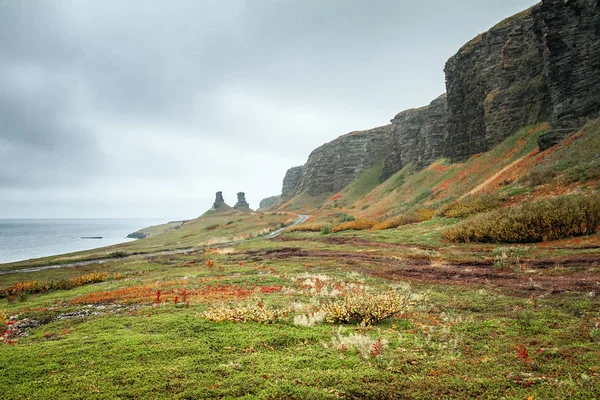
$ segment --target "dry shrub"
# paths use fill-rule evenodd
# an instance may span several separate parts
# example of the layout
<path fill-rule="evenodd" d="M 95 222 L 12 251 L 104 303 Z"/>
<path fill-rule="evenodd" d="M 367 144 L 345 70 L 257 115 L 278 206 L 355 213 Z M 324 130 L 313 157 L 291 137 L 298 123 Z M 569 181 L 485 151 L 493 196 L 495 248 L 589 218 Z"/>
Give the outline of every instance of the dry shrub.
<path fill-rule="evenodd" d="M 373 324 L 390 317 L 399 312 L 406 311 L 410 304 L 411 297 L 409 293 L 396 291 L 390 291 L 374 294 L 363 291 L 351 293 L 341 299 L 325 302 L 321 308 L 327 315 L 327 319 L 332 322 L 341 323 L 346 323 L 359 322 L 364 326 Z"/>
<path fill-rule="evenodd" d="M 600 195 L 594 194 L 588 196 L 578 195 L 563 196 L 540 200 L 508 208 L 500 209 L 474 216 L 462 222 L 443 231 L 444 238 L 454 242 L 522 243 L 548 241 L 596 233 L 600 228 Z"/>
<path fill-rule="evenodd" d="M 442 217 L 453 218 L 462 218 L 498 208 L 500 206 L 501 200 L 499 196 L 492 194 L 483 194 L 485 195 L 469 196 L 445 205 L 438 210 L 437 215 Z"/>
<path fill-rule="evenodd" d="M 343 223 L 337 225 L 332 228 L 332 232 L 339 232 L 349 230 L 363 230 L 372 228 L 377 222 L 373 220 L 363 219 L 358 219 L 360 220 L 351 221 Z"/>
<path fill-rule="evenodd" d="M 394 228 L 405 225 L 427 221 L 431 219 L 435 213 L 435 210 L 431 209 L 423 208 L 414 211 L 408 214 L 403 214 L 383 221 L 376 224 L 371 228 L 374 230 L 382 230 Z"/>
<path fill-rule="evenodd" d="M 325 319 L 326 313 L 322 311 L 318 311 L 316 312 L 312 312 L 308 314 L 303 314 L 295 316 L 293 321 L 294 325 L 308 327 L 312 327 L 321 322 Z"/>
<path fill-rule="evenodd" d="M 327 224 L 319 223 L 316 223 L 312 224 L 303 224 L 297 225 L 288 229 L 288 232 L 321 232 L 324 228 L 328 226 Z"/>
<path fill-rule="evenodd" d="M 341 351 L 345 351 L 354 350 L 361 358 L 378 357 L 382 356 L 388 345 L 388 341 L 384 339 L 375 340 L 368 336 L 358 333 L 351 333 L 345 336 L 345 329 L 340 327 L 329 344 L 325 346 Z"/>
<path fill-rule="evenodd" d="M 102 282 L 112 279 L 119 279 L 123 277 L 123 275 L 117 274 L 111 276 L 108 273 L 103 272 L 99 273 L 92 273 L 59 281 L 41 281 L 37 280 L 24 282 L 18 282 L 13 284 L 0 293 L 0 297 L 12 297 L 24 293 L 30 294 L 47 292 L 51 290 L 67 290 L 76 287 L 88 284 Z"/>
<path fill-rule="evenodd" d="M 285 309 L 275 309 L 265 306 L 260 300 L 257 304 L 235 305 L 231 304 L 215 306 L 202 313 L 201 316 L 211 321 L 218 322 L 228 321 L 237 322 L 248 322 L 271 323 L 282 319 L 289 314 L 289 310 Z"/>

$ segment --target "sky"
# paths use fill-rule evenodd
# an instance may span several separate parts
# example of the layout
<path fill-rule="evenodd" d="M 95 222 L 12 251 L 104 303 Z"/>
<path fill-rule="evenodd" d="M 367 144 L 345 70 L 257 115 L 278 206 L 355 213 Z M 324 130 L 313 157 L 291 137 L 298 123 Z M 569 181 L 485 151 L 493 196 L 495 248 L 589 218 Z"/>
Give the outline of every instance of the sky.
<path fill-rule="evenodd" d="M 445 91 L 444 62 L 469 40 L 504 19 L 537 3 L 524 0 L 384 0 L 213 0 L 110 0 L 0 0 L 0 218 L 87 218 L 123 217 L 195 218 L 211 207 L 216 191 L 223 191 L 226 202 L 233 205 L 240 190 L 255 209 L 262 198 L 280 193 L 282 180 L 287 169 L 304 163 L 313 149 L 343 134 L 384 125 L 401 110 L 425 105 Z"/>

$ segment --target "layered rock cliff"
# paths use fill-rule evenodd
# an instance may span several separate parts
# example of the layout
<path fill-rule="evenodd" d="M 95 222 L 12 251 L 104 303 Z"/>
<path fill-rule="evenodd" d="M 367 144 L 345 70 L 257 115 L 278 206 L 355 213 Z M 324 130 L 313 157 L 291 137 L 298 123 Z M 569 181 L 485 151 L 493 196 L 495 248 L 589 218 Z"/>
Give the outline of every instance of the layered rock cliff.
<path fill-rule="evenodd" d="M 577 129 L 588 119 L 597 116 L 600 110 L 600 8 L 600 2 L 593 0 L 545 0 L 541 3 L 505 20 L 466 44 L 446 64 L 445 70 L 448 101 L 448 127 L 443 150 L 444 156 L 454 160 L 463 159 L 470 155 L 488 150 L 521 127 L 543 121 L 551 121 L 552 131 L 540 139 L 542 149 L 554 144 Z"/>
<path fill-rule="evenodd" d="M 420 169 L 430 164 L 442 155 L 444 137 L 446 133 L 447 109 L 446 95 L 444 94 L 431 102 L 429 106 L 404 111 L 398 114 L 391 120 L 392 126 L 387 137 L 386 150 L 382 172 L 383 181 L 408 164 L 412 164 L 415 169 Z"/>
<path fill-rule="evenodd" d="M 289 199 L 295 195 L 297 191 L 300 181 L 302 177 L 303 166 L 298 166 L 292 168 L 287 171 L 283 181 L 281 197 L 284 201 Z"/>
<path fill-rule="evenodd" d="M 260 201 L 259 205 L 259 209 L 260 211 L 265 210 L 275 205 L 280 202 L 281 198 L 280 194 L 275 196 L 267 197 Z"/>
<path fill-rule="evenodd" d="M 544 0 L 534 11 L 535 18 L 540 21 L 541 30 L 540 35 L 544 45 L 544 74 L 551 106 L 551 121 L 552 131 L 540 139 L 540 146 L 544 148 L 553 145 L 570 133 L 578 129 L 587 119 L 600 115 L 600 0 Z"/>
<path fill-rule="evenodd" d="M 288 170 L 281 194 L 284 200 L 303 192 L 314 195 L 341 190 L 359 175 L 361 171 L 383 159 L 382 179 L 386 179 L 410 163 L 414 170 L 423 169 L 441 156 L 457 162 L 471 155 L 487 151 L 524 126 L 548 121 L 552 124 L 550 132 L 540 137 L 539 144 L 544 149 L 556 143 L 579 128 L 586 120 L 600 116 L 600 0 L 544 0 L 539 4 L 507 19 L 467 43 L 447 61 L 445 68 L 447 94 L 439 97 L 425 107 L 403 111 L 391 120 L 391 125 L 363 132 L 343 136 L 313 151 L 305 165 Z"/>
<path fill-rule="evenodd" d="M 385 154 L 387 134 L 390 132 L 391 124 L 366 131 L 357 131 L 342 136 L 314 150 L 309 156 L 307 163 L 303 166 L 288 170 L 282 190 L 282 198 L 285 199 L 303 192 L 313 195 L 338 192 L 352 182 L 365 169 L 382 160 Z"/>

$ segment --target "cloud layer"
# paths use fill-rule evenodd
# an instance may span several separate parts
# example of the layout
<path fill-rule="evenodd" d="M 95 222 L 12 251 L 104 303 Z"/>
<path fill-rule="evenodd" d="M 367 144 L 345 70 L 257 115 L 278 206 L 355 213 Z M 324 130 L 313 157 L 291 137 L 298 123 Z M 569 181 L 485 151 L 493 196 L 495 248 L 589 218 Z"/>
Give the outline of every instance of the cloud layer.
<path fill-rule="evenodd" d="M 312 149 L 347 132 L 382 125 L 403 109 L 424 105 L 444 91 L 443 63 L 465 42 L 502 19 L 536 3 L 524 0 L 486 1 L 322 1 L 318 0 L 262 1 L 221 0 L 189 1 L 135 0 L 111 2 L 0 0 L 0 55 L 0 218 L 37 217 L 195 217 L 210 207 L 216 190 L 223 190 L 227 201 L 234 204 L 236 191 L 245 191 L 252 206 L 257 207 L 261 198 L 279 193 L 286 169 L 303 163 Z"/>

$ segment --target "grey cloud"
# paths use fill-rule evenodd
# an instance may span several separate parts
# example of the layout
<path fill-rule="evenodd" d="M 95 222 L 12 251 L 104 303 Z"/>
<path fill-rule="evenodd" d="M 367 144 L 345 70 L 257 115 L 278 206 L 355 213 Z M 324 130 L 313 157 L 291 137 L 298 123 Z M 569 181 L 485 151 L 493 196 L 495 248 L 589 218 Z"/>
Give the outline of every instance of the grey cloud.
<path fill-rule="evenodd" d="M 254 205 L 264 196 L 278 193 L 285 170 L 304 161 L 312 149 L 349 131 L 383 125 L 401 109 L 424 105 L 444 90 L 443 62 L 465 42 L 502 19 L 535 3 L 529 0 L 481 1 L 392 1 L 220 0 L 190 1 L 134 0 L 114 2 L 62 0 L 0 0 L 0 183 L 0 218 L 34 212 L 38 215 L 69 215 L 69 209 L 97 216 L 165 216 L 172 210 L 194 215 L 209 207 L 215 190 L 231 191 L 231 202 L 237 190 L 244 190 Z"/>

